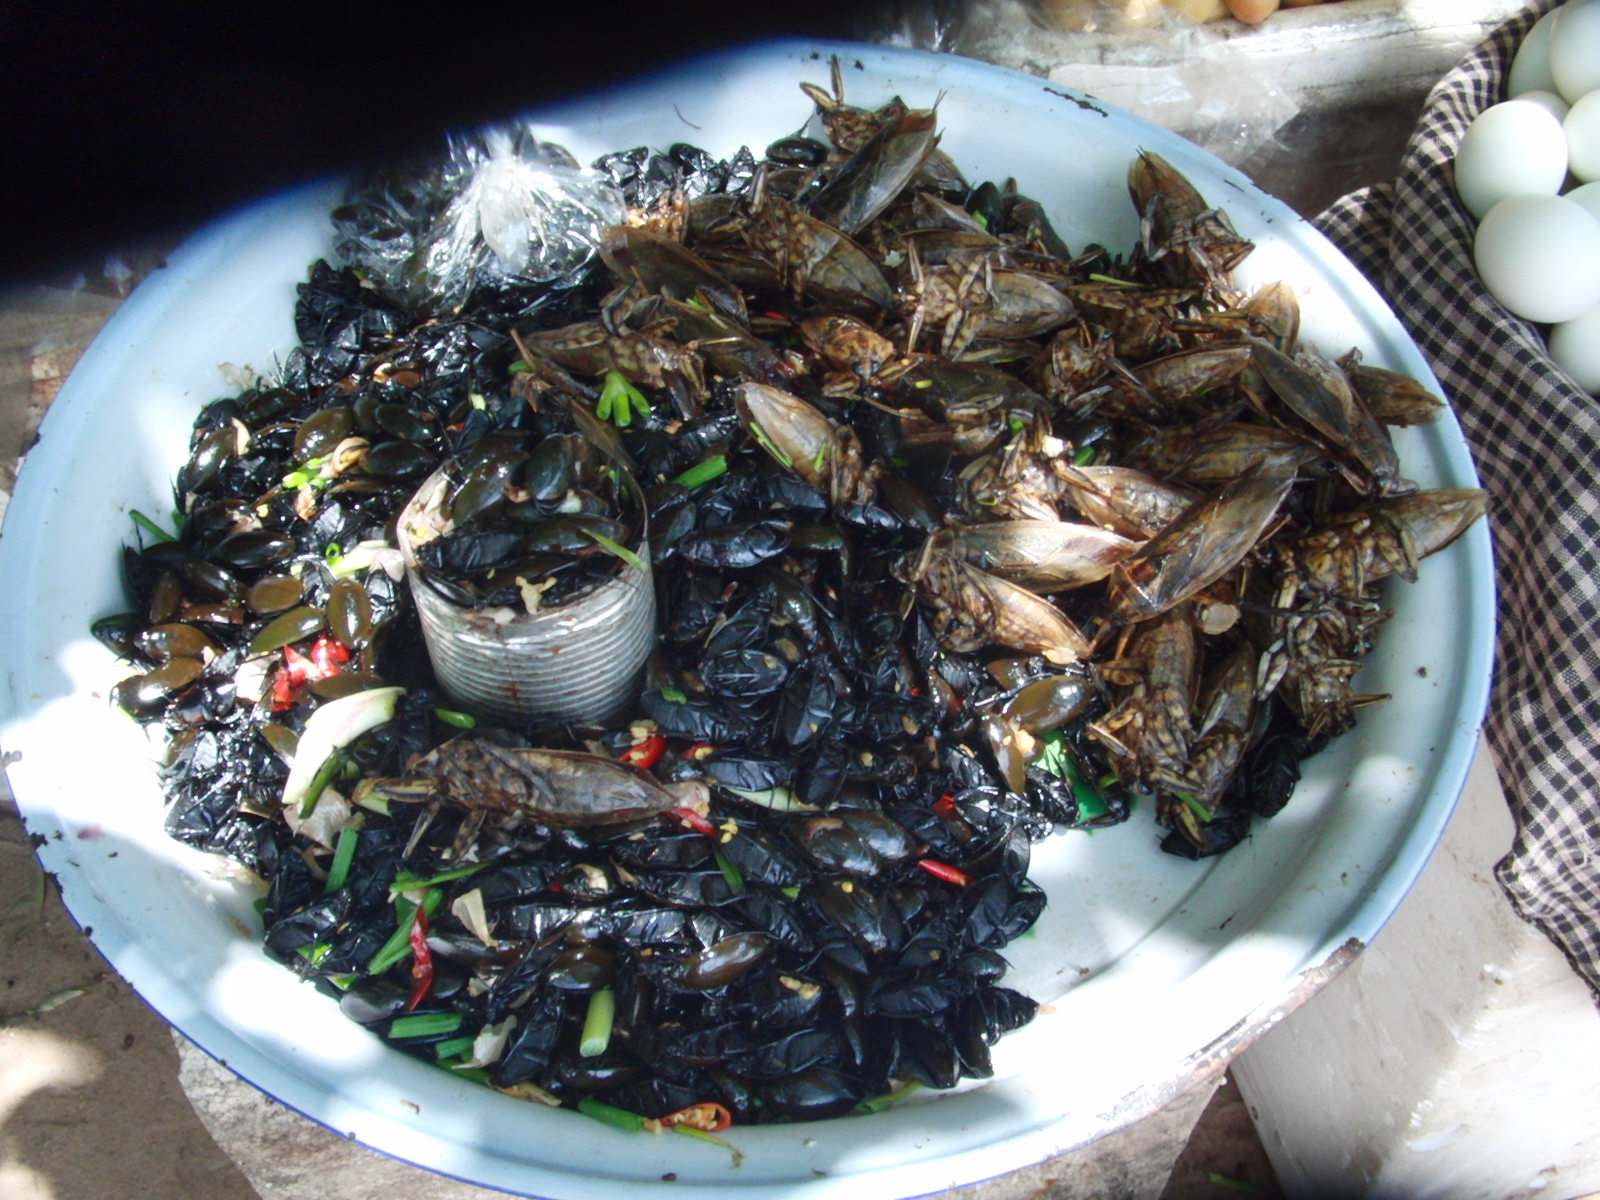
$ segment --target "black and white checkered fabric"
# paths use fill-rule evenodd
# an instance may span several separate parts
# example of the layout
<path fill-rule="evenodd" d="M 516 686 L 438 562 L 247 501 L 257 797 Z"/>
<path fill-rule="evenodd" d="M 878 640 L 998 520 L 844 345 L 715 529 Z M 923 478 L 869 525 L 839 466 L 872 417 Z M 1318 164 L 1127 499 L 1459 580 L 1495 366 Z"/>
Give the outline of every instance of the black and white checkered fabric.
<path fill-rule="evenodd" d="M 1497 876 L 1516 910 L 1551 938 L 1600 999 L 1600 636 L 1600 403 L 1583 393 L 1545 355 L 1539 329 L 1510 314 L 1480 286 L 1472 262 L 1473 223 L 1453 191 L 1451 159 L 1474 115 L 1501 99 L 1503 81 L 1524 34 L 1558 0 L 1535 0 L 1433 88 L 1394 181 L 1341 198 L 1316 223 L 1385 294 L 1452 399 L 1490 498 L 1499 598 L 1498 664 L 1487 729 L 1518 826 L 1512 851 L 1497 865 Z"/>

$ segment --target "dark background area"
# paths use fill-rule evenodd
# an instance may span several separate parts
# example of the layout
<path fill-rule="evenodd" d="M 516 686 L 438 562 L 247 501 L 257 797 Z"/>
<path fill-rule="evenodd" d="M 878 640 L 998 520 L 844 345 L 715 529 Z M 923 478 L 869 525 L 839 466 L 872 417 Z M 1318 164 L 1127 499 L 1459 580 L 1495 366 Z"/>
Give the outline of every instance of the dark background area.
<path fill-rule="evenodd" d="M 875 5 L 828 0 L 781 5 L 682 0 L 675 4 L 612 2 L 437 5 L 425 10 L 394 4 L 116 4 L 108 0 L 51 0 L 44 4 L 9 4 L 0 19 L 0 256 L 0 284 L 25 282 L 138 240 L 192 227 L 262 192 L 434 145 L 445 130 L 482 124 L 563 95 L 591 91 L 700 51 L 777 36 L 849 37 L 871 26 Z"/>

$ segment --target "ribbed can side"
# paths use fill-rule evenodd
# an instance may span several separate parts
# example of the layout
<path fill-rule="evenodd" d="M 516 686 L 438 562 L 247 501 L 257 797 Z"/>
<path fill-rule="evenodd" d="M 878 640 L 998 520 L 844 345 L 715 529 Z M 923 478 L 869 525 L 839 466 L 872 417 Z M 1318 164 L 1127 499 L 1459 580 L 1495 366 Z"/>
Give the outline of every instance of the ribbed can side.
<path fill-rule="evenodd" d="M 655 639 L 655 602 L 647 540 L 634 548 L 644 569 L 625 563 L 621 574 L 588 593 L 551 608 L 529 613 L 502 609 L 472 610 L 453 603 L 428 584 L 417 568 L 413 533 L 434 523 L 442 490 L 439 479 L 430 477 L 400 514 L 398 536 L 428 653 L 440 686 L 459 704 L 514 721 L 551 726 L 567 722 L 606 724 L 623 715 L 637 698 L 644 665 Z"/>

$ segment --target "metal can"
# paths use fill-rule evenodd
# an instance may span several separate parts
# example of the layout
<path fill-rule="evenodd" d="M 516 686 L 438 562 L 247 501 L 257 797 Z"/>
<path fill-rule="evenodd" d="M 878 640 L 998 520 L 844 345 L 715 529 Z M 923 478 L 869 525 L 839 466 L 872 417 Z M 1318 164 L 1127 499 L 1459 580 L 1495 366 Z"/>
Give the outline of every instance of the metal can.
<path fill-rule="evenodd" d="M 655 639 L 655 602 L 647 536 L 642 532 L 633 550 L 639 565 L 623 562 L 618 576 L 550 608 L 527 612 L 502 607 L 473 609 L 450 600 L 430 584 L 416 557 L 416 546 L 448 529 L 448 519 L 440 510 L 450 483 L 442 470 L 427 478 L 397 519 L 397 539 L 430 659 L 441 688 L 462 706 L 538 727 L 553 727 L 569 723 L 604 725 L 619 719 L 637 701 L 644 665 Z"/>

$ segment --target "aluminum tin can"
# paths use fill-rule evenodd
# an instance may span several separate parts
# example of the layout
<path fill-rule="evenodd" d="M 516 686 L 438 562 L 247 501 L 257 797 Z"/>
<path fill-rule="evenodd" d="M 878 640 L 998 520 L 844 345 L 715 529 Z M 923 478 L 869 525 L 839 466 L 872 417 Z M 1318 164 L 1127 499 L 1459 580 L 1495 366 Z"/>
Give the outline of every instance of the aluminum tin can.
<path fill-rule="evenodd" d="M 416 558 L 416 546 L 446 530 L 448 518 L 440 511 L 449 483 L 442 471 L 428 477 L 399 515 L 396 534 L 429 655 L 440 686 L 461 705 L 535 727 L 614 722 L 637 700 L 644 664 L 655 640 L 655 602 L 646 537 L 632 548 L 643 569 L 626 562 L 615 578 L 552 607 L 531 612 L 502 607 L 471 609 L 450 601 L 429 583 Z"/>

